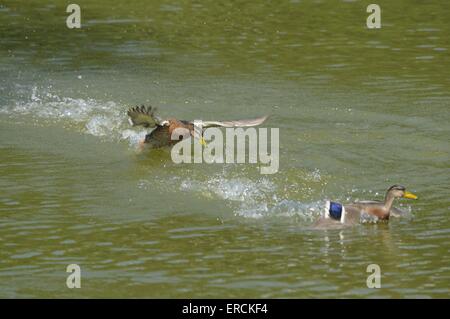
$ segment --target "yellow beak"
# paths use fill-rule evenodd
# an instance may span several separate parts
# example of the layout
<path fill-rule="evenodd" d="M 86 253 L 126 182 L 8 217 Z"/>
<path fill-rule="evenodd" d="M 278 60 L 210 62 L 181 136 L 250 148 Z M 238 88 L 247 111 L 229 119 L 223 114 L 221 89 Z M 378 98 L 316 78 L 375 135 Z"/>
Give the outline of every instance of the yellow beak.
<path fill-rule="evenodd" d="M 413 199 L 417 199 L 418 197 L 418 196 L 414 194 L 407 191 L 406 190 L 403 196 L 404 198 Z"/>

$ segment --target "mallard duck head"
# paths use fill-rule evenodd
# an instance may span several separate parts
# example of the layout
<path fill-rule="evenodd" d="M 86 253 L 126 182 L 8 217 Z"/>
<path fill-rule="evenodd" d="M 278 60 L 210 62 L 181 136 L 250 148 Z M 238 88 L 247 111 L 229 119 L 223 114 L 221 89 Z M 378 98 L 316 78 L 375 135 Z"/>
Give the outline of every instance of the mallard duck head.
<path fill-rule="evenodd" d="M 394 185 L 390 187 L 387 192 L 387 197 L 402 198 L 412 199 L 416 199 L 418 198 L 417 195 L 407 191 L 405 187 L 401 185 Z"/>

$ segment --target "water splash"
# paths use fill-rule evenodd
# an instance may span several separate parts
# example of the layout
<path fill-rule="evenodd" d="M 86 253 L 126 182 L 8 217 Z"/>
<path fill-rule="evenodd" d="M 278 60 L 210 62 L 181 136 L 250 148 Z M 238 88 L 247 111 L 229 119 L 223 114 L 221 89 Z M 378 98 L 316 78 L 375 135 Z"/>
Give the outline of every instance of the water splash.
<path fill-rule="evenodd" d="M 136 147 L 139 140 L 147 133 L 144 131 L 139 131 L 131 130 L 127 122 L 124 107 L 112 101 L 100 101 L 90 98 L 85 99 L 81 98 L 62 97 L 51 92 L 51 87 L 45 88 L 39 88 L 35 86 L 30 89 L 29 87 L 22 87 L 18 88 L 19 95 L 26 97 L 8 106 L 1 108 L 0 113 L 7 114 L 11 116 L 26 115 L 36 119 L 40 119 L 46 121 L 60 121 L 64 122 L 70 126 L 80 127 L 82 132 L 96 136 L 109 138 L 113 140 L 124 140 L 128 142 L 131 147 Z"/>
<path fill-rule="evenodd" d="M 276 181 L 272 180 L 268 177 L 260 177 L 253 179 L 242 177 L 229 177 L 225 171 L 211 178 L 206 181 L 202 181 L 190 178 L 180 182 L 180 190 L 194 192 L 208 198 L 219 198 L 231 202 L 230 206 L 236 216 L 247 218 L 257 218 L 255 219 L 275 217 L 286 218 L 298 217 L 304 221 L 312 221 L 319 216 L 324 203 L 322 201 L 316 202 L 305 203 L 293 200 L 287 199 L 287 195 L 283 192 L 283 187 L 278 187 Z M 315 179 L 319 172 L 315 170 Z"/>

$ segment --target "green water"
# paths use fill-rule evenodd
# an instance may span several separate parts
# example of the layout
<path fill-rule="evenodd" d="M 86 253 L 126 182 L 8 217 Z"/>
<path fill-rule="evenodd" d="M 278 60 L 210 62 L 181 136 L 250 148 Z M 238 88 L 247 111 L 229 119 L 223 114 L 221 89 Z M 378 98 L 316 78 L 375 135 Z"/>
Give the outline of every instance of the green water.
<path fill-rule="evenodd" d="M 366 29 L 366 6 L 373 1 L 77 1 L 82 11 L 82 29 L 73 31 L 65 27 L 66 1 L 7 1 L 0 3 L 0 298 L 28 297 L 170 297 L 265 297 L 269 298 L 366 297 L 450 297 L 449 210 L 450 4 L 445 1 L 377 1 L 382 10 L 382 29 Z M 147 102 L 160 107 L 160 115 L 188 119 L 221 120 L 271 115 L 265 127 L 280 128 L 280 171 L 273 175 L 260 175 L 258 165 L 174 165 L 167 150 L 138 154 L 135 147 L 145 130 L 130 128 L 126 116 L 126 107 Z M 407 217 L 380 224 L 361 225 L 341 230 L 313 230 L 310 226 L 319 216 L 326 199 L 345 202 L 361 199 L 382 199 L 386 188 L 398 182 L 420 196 L 418 201 L 399 200 L 396 205 L 411 213 Z M 82 289 L 66 288 L 66 266 L 76 262 L 82 270 Z M 379 264 L 382 273 L 380 289 L 367 289 L 367 265 Z"/>

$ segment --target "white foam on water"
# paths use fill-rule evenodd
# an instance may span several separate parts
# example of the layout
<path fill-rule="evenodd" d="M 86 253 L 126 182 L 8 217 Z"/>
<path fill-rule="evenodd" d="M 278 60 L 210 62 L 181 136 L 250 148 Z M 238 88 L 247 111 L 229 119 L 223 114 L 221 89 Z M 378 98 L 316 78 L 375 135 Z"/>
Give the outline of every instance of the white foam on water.
<path fill-rule="evenodd" d="M 324 204 L 323 202 L 318 202 L 304 203 L 284 198 L 284 194 L 279 194 L 280 190 L 275 183 L 267 177 L 263 177 L 252 180 L 248 178 L 240 177 L 229 178 L 223 175 L 217 175 L 206 181 L 199 181 L 191 178 L 181 181 L 180 186 L 180 190 L 195 192 L 205 197 L 210 198 L 216 197 L 233 202 L 232 208 L 235 215 L 246 218 L 256 218 L 278 217 L 285 218 L 298 217 L 302 220 L 307 221 L 311 221 L 318 217 Z"/>
<path fill-rule="evenodd" d="M 179 189 L 199 192 L 208 197 L 216 196 L 226 200 L 229 200 L 238 202 L 242 202 L 250 200 L 264 200 L 267 193 L 275 190 L 275 185 L 266 179 L 262 178 L 256 181 L 253 181 L 247 178 L 241 177 L 227 179 L 226 177 L 220 176 L 216 176 L 204 182 L 190 179 L 182 181 Z"/>
<path fill-rule="evenodd" d="M 284 199 L 274 205 L 271 209 L 271 214 L 277 216 L 293 217 L 296 216 L 301 217 L 302 219 L 311 221 L 318 217 L 321 213 L 324 207 L 325 203 L 324 201 L 320 201 L 307 203 L 298 202 L 298 201 Z"/>
<path fill-rule="evenodd" d="M 95 116 L 89 120 L 85 126 L 87 132 L 95 136 L 106 136 L 112 133 L 112 129 L 115 125 L 111 119 L 104 115 L 97 115 Z"/>
<path fill-rule="evenodd" d="M 143 130 L 132 130 L 127 122 L 126 108 L 112 101 L 100 101 L 89 98 L 85 99 L 81 98 L 61 97 L 51 92 L 51 87 L 42 89 L 35 86 L 30 89 L 29 87 L 18 87 L 19 94 L 25 97 L 11 105 L 0 109 L 0 113 L 7 114 L 12 116 L 21 115 L 28 115 L 34 118 L 55 121 L 63 121 L 70 124 L 81 126 L 83 132 L 94 136 L 105 137 L 114 140 L 126 140 L 131 147 L 136 147 L 138 143 L 147 132 Z"/>
<path fill-rule="evenodd" d="M 280 201 L 272 203 L 260 203 L 256 205 L 250 205 L 244 204 L 236 211 L 235 215 L 247 218 L 267 218 L 271 217 L 284 218 L 293 218 L 295 217 L 305 222 L 311 222 L 320 216 L 324 204 L 322 201 L 318 202 L 304 203 L 297 201 L 284 199 Z"/>
<path fill-rule="evenodd" d="M 130 129 L 126 129 L 122 131 L 121 132 L 121 139 L 124 140 L 128 141 L 129 145 L 135 147 L 138 145 L 141 140 L 143 140 L 148 132 L 146 131 L 135 131 Z"/>

